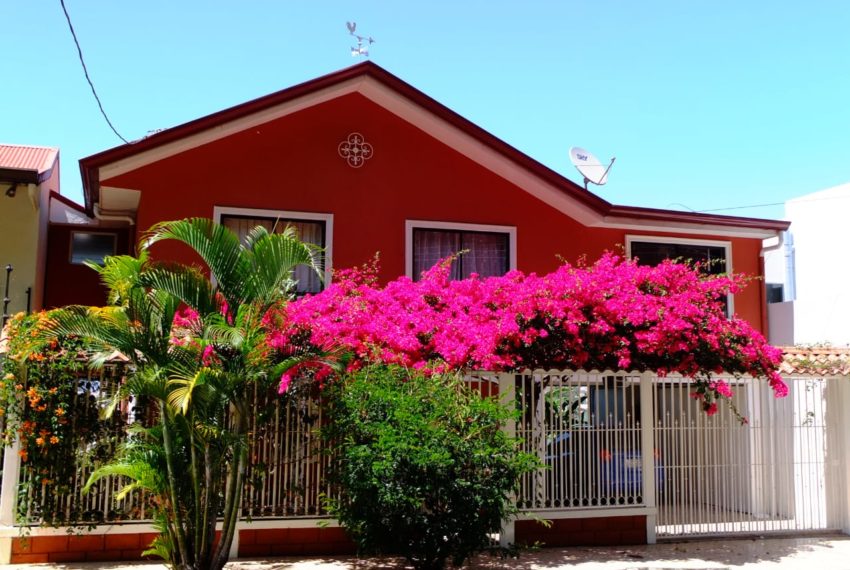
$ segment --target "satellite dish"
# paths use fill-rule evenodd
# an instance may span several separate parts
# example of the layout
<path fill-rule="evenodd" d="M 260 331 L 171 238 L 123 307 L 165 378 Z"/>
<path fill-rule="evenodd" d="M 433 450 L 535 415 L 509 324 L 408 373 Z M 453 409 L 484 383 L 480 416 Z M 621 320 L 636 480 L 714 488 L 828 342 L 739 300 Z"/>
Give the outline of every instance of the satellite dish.
<path fill-rule="evenodd" d="M 585 189 L 587 189 L 588 182 L 601 186 L 607 182 L 608 173 L 616 158 L 612 158 L 610 163 L 606 166 L 601 163 L 591 152 L 579 147 L 571 147 L 569 153 L 572 162 L 577 169 L 584 177 Z"/>

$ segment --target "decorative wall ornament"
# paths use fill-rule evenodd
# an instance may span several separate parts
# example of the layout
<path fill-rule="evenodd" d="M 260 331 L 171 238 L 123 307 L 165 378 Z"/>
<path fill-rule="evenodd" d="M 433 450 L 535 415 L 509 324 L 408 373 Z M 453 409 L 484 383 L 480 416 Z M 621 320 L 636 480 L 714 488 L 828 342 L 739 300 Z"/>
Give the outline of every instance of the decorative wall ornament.
<path fill-rule="evenodd" d="M 339 155 L 345 159 L 352 168 L 360 168 L 366 161 L 372 157 L 374 153 L 372 145 L 366 142 L 364 137 L 360 133 L 354 132 L 348 135 L 347 139 L 338 145 L 338 149 Z"/>

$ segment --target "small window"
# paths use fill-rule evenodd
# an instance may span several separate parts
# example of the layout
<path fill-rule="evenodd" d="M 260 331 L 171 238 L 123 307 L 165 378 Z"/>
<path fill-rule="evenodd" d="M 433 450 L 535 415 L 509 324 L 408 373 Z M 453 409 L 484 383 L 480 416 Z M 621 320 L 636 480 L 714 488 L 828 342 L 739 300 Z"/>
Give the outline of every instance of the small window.
<path fill-rule="evenodd" d="M 464 251 L 452 264 L 450 277 L 455 280 L 469 277 L 472 273 L 485 277 L 505 275 L 510 267 L 510 234 L 502 232 L 470 231 L 445 229 L 413 228 L 412 251 L 412 277 L 417 281 L 423 272 L 431 268 L 440 260 L 459 252 Z"/>
<path fill-rule="evenodd" d="M 71 249 L 70 262 L 73 264 L 82 264 L 88 261 L 103 265 L 104 257 L 115 255 L 116 249 L 117 235 L 109 233 L 73 232 L 71 240 Z"/>
<path fill-rule="evenodd" d="M 290 219 L 281 218 L 227 215 L 222 215 L 221 224 L 230 229 L 244 241 L 252 229 L 258 226 L 262 226 L 270 232 L 282 233 L 287 226 L 291 226 L 295 228 L 298 238 L 303 242 L 313 244 L 326 249 L 326 225 L 324 221 L 318 220 Z M 297 283 L 295 294 L 299 295 L 319 293 L 322 289 L 322 282 L 320 278 L 315 272 L 304 266 L 299 266 L 294 269 L 293 276 Z"/>
<path fill-rule="evenodd" d="M 722 245 L 713 245 L 678 243 L 668 243 L 631 241 L 631 257 L 638 258 L 640 265 L 657 265 L 666 259 L 692 263 L 700 262 L 702 273 L 712 275 L 721 275 L 727 273 L 726 247 Z"/>
<path fill-rule="evenodd" d="M 784 288 L 783 284 L 771 283 L 766 283 L 766 289 L 767 303 L 771 304 L 776 303 L 780 303 L 784 301 Z"/>
<path fill-rule="evenodd" d="M 637 258 L 639 264 L 654 266 L 667 259 L 680 262 L 691 263 L 700 263 L 700 271 L 707 275 L 725 275 L 731 270 L 731 246 L 721 242 L 705 242 L 697 240 L 680 241 L 666 240 L 662 238 L 647 238 L 635 237 L 627 239 L 630 257 Z M 726 315 L 731 316 L 733 312 L 731 296 L 727 295 L 723 299 Z"/>

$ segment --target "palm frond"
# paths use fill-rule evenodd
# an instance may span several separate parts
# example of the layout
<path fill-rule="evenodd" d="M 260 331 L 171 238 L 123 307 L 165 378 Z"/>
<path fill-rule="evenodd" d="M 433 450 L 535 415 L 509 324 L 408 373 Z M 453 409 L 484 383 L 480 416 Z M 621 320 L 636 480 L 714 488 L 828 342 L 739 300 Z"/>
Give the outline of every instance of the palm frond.
<path fill-rule="evenodd" d="M 197 387 L 205 384 L 208 376 L 208 369 L 202 368 L 189 377 L 172 377 L 168 382 L 170 390 L 167 397 L 167 401 L 170 406 L 179 411 L 183 415 L 187 414 L 192 398 L 194 392 Z"/>
<path fill-rule="evenodd" d="M 202 315 L 214 312 L 216 308 L 212 287 L 207 277 L 196 268 L 183 265 L 158 265 L 149 269 L 140 275 L 140 280 L 145 286 L 169 293 Z"/>
<path fill-rule="evenodd" d="M 189 218 L 182 220 L 161 222 L 152 227 L 143 242 L 143 248 L 147 250 L 155 243 L 171 239 L 184 243 L 198 254 L 210 270 L 224 296 L 230 302 L 239 296 L 242 276 L 247 272 L 242 254 L 243 248 L 237 235 L 229 229 L 206 218 Z"/>
<path fill-rule="evenodd" d="M 305 265 L 322 278 L 322 250 L 313 244 L 304 243 L 287 233 L 282 234 L 269 234 L 259 237 L 252 244 L 249 257 L 252 270 L 246 277 L 246 300 L 254 300 L 267 305 L 280 299 L 285 292 L 284 286 L 291 278 L 293 270 L 296 266 Z"/>

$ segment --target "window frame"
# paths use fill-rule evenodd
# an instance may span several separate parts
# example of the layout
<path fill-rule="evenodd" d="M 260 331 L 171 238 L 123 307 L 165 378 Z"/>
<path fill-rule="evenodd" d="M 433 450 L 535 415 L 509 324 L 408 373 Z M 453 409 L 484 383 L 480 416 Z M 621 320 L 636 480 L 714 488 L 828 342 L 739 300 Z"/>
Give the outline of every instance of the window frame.
<path fill-rule="evenodd" d="M 515 226 L 509 226 L 467 223 L 418 220 L 405 220 L 405 275 L 413 280 L 413 242 L 414 230 L 438 230 L 504 234 L 508 235 L 508 258 L 507 268 L 508 272 L 517 270 L 517 230 Z"/>
<path fill-rule="evenodd" d="M 634 235 L 630 234 L 626 235 L 625 252 L 628 259 L 632 259 L 632 243 L 636 242 L 681 245 L 702 245 L 712 247 L 720 247 L 724 248 L 726 265 L 726 274 L 731 275 L 733 271 L 732 243 L 731 241 L 673 237 Z M 731 293 L 727 295 L 727 316 L 731 318 L 735 313 L 735 295 Z"/>
<path fill-rule="evenodd" d="M 323 289 L 327 288 L 331 283 L 333 268 L 333 214 L 329 213 L 307 212 L 283 210 L 248 208 L 239 207 L 213 206 L 213 220 L 221 225 L 223 217 L 265 218 L 274 220 L 283 219 L 288 221 L 323 222 L 325 227 L 324 236 L 324 268 Z"/>
<path fill-rule="evenodd" d="M 118 233 L 114 232 L 102 232 L 82 230 L 72 230 L 70 236 L 68 248 L 69 248 L 68 262 L 72 265 L 85 265 L 85 262 L 90 260 L 79 261 L 81 262 L 74 261 L 74 239 L 76 235 L 85 234 L 89 235 L 108 236 L 112 237 L 112 253 L 107 255 L 117 255 Z M 98 265 L 103 265 L 103 260 L 98 261 Z"/>

